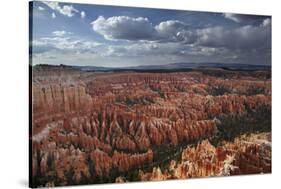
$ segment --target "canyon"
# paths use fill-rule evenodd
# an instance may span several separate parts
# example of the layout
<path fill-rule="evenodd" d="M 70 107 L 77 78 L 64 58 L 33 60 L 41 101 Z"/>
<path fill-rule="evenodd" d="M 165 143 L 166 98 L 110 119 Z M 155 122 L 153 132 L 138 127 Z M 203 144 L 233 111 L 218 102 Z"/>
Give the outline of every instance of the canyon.
<path fill-rule="evenodd" d="M 38 65 L 32 67 L 32 80 L 31 84 L 32 92 L 32 124 L 31 128 L 32 160 L 32 182 L 34 186 L 59 186 L 85 184 L 176 179 L 215 176 L 224 176 L 248 174 L 271 173 L 271 72 L 267 70 L 261 71 L 238 71 L 219 69 L 195 69 L 188 71 L 163 72 L 127 71 L 85 71 L 69 66 L 58 66 Z"/>

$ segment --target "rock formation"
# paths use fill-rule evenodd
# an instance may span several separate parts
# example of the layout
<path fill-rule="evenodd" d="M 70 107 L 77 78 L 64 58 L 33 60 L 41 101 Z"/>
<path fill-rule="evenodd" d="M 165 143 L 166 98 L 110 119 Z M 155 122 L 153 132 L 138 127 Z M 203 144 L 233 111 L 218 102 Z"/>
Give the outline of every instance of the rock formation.
<path fill-rule="evenodd" d="M 238 72 L 221 76 L 215 76 L 199 71 L 168 73 L 97 73 L 85 72 L 63 66 L 59 67 L 46 67 L 34 69 L 32 81 L 32 173 L 36 184 L 42 186 L 64 185 L 94 182 L 127 182 L 130 173 L 139 169 L 138 179 L 145 180 L 164 180 L 174 178 L 183 178 L 209 176 L 258 173 L 271 171 L 271 146 L 263 141 L 253 140 L 249 143 L 243 143 L 244 138 L 238 138 L 244 131 L 269 131 L 271 122 L 268 117 L 262 118 L 265 122 L 265 127 L 261 127 L 257 120 L 260 115 L 269 115 L 271 110 L 271 80 L 262 78 L 262 74 L 250 73 L 246 75 Z M 235 129 L 231 129 L 231 136 L 238 137 L 233 143 L 222 140 L 221 135 L 224 124 L 235 125 Z M 163 170 L 159 165 L 165 160 L 170 162 L 168 170 Z M 238 121 L 248 121 L 252 130 L 246 129 Z M 179 162 L 172 159 L 181 151 L 181 157 Z M 220 142 L 217 147 L 208 141 L 216 141 Z M 151 172 L 145 172 L 141 169 L 151 167 Z M 228 121 L 228 117 L 233 118 L 232 122 Z"/>

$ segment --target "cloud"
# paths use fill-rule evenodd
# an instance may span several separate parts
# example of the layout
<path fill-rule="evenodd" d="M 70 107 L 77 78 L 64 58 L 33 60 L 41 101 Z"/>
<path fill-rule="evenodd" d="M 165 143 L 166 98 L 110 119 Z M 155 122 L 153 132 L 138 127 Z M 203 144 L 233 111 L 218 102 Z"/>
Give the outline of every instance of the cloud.
<path fill-rule="evenodd" d="M 105 58 L 117 59 L 122 60 L 131 66 L 136 65 L 163 64 L 177 62 L 222 62 L 222 61 L 227 63 L 236 62 L 241 62 L 239 58 L 242 57 L 240 53 L 234 50 L 229 50 L 224 48 L 216 47 L 209 47 L 195 46 L 187 44 L 183 44 L 171 42 L 163 43 L 143 41 L 141 42 L 136 42 L 131 44 L 123 45 L 110 45 L 103 51 L 99 55 Z M 124 65 L 122 61 L 120 65 Z"/>
<path fill-rule="evenodd" d="M 40 6 L 38 8 L 39 11 L 44 11 L 46 9 Z"/>
<path fill-rule="evenodd" d="M 75 13 L 76 13 L 80 12 L 71 5 L 67 5 L 59 6 L 61 5 L 57 2 L 47 2 L 43 1 L 42 3 L 46 4 L 48 7 L 57 12 L 65 16 L 71 17 L 75 15 Z"/>
<path fill-rule="evenodd" d="M 68 32 L 63 30 L 61 31 L 56 31 L 52 32 L 53 35 L 58 36 L 63 36 L 68 34 L 69 35 L 74 34 L 72 32 Z"/>
<path fill-rule="evenodd" d="M 54 20 L 56 18 L 56 14 L 53 12 L 51 15 Z"/>
<path fill-rule="evenodd" d="M 105 39 L 112 40 L 125 40 L 134 41 L 145 40 L 150 41 L 169 42 L 173 41 L 175 42 L 190 43 L 194 42 L 194 37 L 192 32 L 188 31 L 188 26 L 183 22 L 176 20 L 169 20 L 162 22 L 155 26 L 153 26 L 151 22 L 146 18 L 140 17 L 135 18 L 126 16 L 116 16 L 107 18 L 107 19 L 100 15 L 96 20 L 91 23 L 94 31 L 104 36 Z"/>
<path fill-rule="evenodd" d="M 244 23 L 249 24 L 253 22 L 257 22 L 259 23 L 263 21 L 264 20 L 264 16 L 254 15 L 237 14 L 231 13 L 224 13 L 223 15 L 225 18 L 237 23 Z"/>
<path fill-rule="evenodd" d="M 96 20 L 91 23 L 94 31 L 102 35 L 107 39 L 112 40 L 120 39 L 127 40 L 147 40 L 153 38 L 153 35 L 155 31 L 152 25 L 148 20 L 149 19 L 141 17 L 135 18 L 134 18 L 126 16 L 118 16 L 107 18 L 107 19 L 102 16 L 99 16 Z"/>
<path fill-rule="evenodd" d="M 241 21 L 241 16 L 240 16 L 236 14 L 229 13 L 225 13 L 224 16 L 224 17 L 238 23 L 242 22 Z"/>
<path fill-rule="evenodd" d="M 194 32 L 190 29 L 188 25 L 183 22 L 176 20 L 170 20 L 162 22 L 155 26 L 155 30 L 157 31 L 157 38 L 155 39 L 160 39 L 160 41 L 162 41 L 167 42 L 167 41 L 171 42 L 171 41 L 175 42 L 179 42 L 187 44 L 190 44 L 195 42 L 197 36 L 196 36 L 195 32 Z"/>
<path fill-rule="evenodd" d="M 155 26 L 155 30 L 157 31 L 157 38 L 161 39 L 163 41 L 173 41 L 177 42 L 179 41 L 188 43 L 189 42 L 191 37 L 190 32 L 188 32 L 188 26 L 183 22 L 176 20 L 170 20 L 162 22 Z"/>
<path fill-rule="evenodd" d="M 93 30 L 101 35 L 106 39 L 101 43 L 97 43 L 96 41 L 79 39 L 70 32 L 62 30 L 52 32 L 52 36 L 35 39 L 33 43 L 33 52 L 35 56 L 41 57 L 38 61 L 44 60 L 45 62 L 50 61 L 50 57 L 55 55 L 61 59 L 55 61 L 70 61 L 77 65 L 78 59 L 82 63 L 87 62 L 87 64 L 97 64 L 105 66 L 124 65 L 156 64 L 160 64 L 185 61 L 186 62 L 221 62 L 230 63 L 236 62 L 261 64 L 270 63 L 271 59 L 271 17 L 266 17 L 253 24 L 248 24 L 244 19 L 243 24 L 234 24 L 228 27 L 223 24 L 214 26 L 215 25 L 196 28 L 191 26 L 179 20 L 165 20 L 158 23 L 152 24 L 148 18 L 141 17 L 115 16 L 107 18 L 100 16 L 91 23 Z M 225 22 L 231 22 L 226 19 Z M 80 15 L 82 19 L 82 11 Z M 69 57 L 76 57 L 72 59 Z"/>
<path fill-rule="evenodd" d="M 86 17 L 86 13 L 83 11 L 82 10 L 80 14 L 82 19 L 84 19 Z"/>
<path fill-rule="evenodd" d="M 176 35 L 179 30 L 184 30 L 186 28 L 186 24 L 183 22 L 176 20 L 170 20 L 162 22 L 155 26 L 156 31 L 157 31 L 160 36 L 171 36 L 171 37 Z"/>
<path fill-rule="evenodd" d="M 69 33 L 71 32 L 61 31 L 56 31 L 54 32 L 53 33 L 54 37 L 42 37 L 33 41 L 32 44 L 33 48 L 32 49 L 34 54 L 39 54 L 43 53 L 48 52 L 58 51 L 66 53 L 74 53 L 91 52 L 95 52 L 97 47 L 101 45 L 100 43 L 94 41 L 90 41 L 72 38 L 64 36 Z"/>
<path fill-rule="evenodd" d="M 264 19 L 261 25 L 265 27 L 271 26 L 271 19 L 269 18 L 265 19 Z"/>
<path fill-rule="evenodd" d="M 102 35 L 107 39 L 112 40 L 144 41 L 167 42 L 173 42 L 185 44 L 190 44 L 208 47 L 221 47 L 231 49 L 244 49 L 271 48 L 269 42 L 271 39 L 271 19 L 269 18 L 262 20 L 260 25 L 246 25 L 229 29 L 225 27 L 221 26 L 209 27 L 197 29 L 191 28 L 183 22 L 176 20 L 169 20 L 161 22 L 157 25 L 153 26 L 151 22 L 146 18 L 141 17 L 135 18 L 124 16 L 119 16 L 107 18 L 107 19 L 101 16 L 92 22 L 93 30 Z M 240 19 L 245 16 L 250 16 L 248 15 L 243 15 Z"/>
<path fill-rule="evenodd" d="M 47 52 L 51 50 L 56 50 L 56 47 L 51 44 L 42 42 L 43 41 L 35 40 L 32 43 L 32 51 L 33 55 L 40 54 Z"/>
<path fill-rule="evenodd" d="M 101 16 L 92 23 L 94 31 L 104 36 L 105 39 L 112 40 L 126 40 L 130 44 L 119 46 L 111 46 L 102 52 L 103 56 L 114 57 L 138 57 L 147 56 L 155 58 L 160 56 L 168 58 L 171 57 L 181 57 L 184 61 L 189 60 L 214 61 L 235 62 L 267 63 L 270 61 L 271 41 L 271 21 L 270 17 L 258 17 L 257 19 L 251 18 L 252 24 L 245 24 L 251 19 L 239 17 L 239 21 L 244 23 L 233 28 L 222 26 L 206 26 L 203 28 L 193 28 L 181 21 L 177 20 L 167 20 L 154 25 L 146 18 L 140 17 L 136 18 L 123 16 L 106 18 Z"/>
<path fill-rule="evenodd" d="M 189 47 L 178 43 L 169 42 L 165 43 L 142 41 L 143 42 L 138 42 L 130 44 L 124 45 L 109 45 L 101 55 L 107 57 L 124 57 L 128 58 L 132 57 L 136 58 L 137 57 L 163 57 L 176 56 L 180 55 L 180 51 L 182 51 L 186 50 L 186 51 L 190 50 Z"/>
<path fill-rule="evenodd" d="M 101 57 L 100 54 L 105 51 L 104 47 L 99 43 L 93 40 L 87 40 L 79 38 L 76 38 L 72 36 L 55 36 L 54 35 L 47 37 L 42 37 L 32 40 L 32 60 L 33 64 L 60 64 L 77 65 L 77 63 L 84 65 L 86 64 L 90 65 L 94 63 L 95 64 L 105 65 L 109 62 L 104 59 L 97 59 L 97 57 Z"/>
<path fill-rule="evenodd" d="M 196 44 L 198 45 L 210 47 L 222 47 L 230 49 L 237 49 L 250 50 L 260 48 L 266 48 L 271 49 L 271 32 L 270 20 L 265 19 L 261 25 L 256 26 L 248 25 L 240 27 L 233 29 L 227 29 L 221 26 L 206 28 L 198 30 L 197 31 L 198 38 Z"/>

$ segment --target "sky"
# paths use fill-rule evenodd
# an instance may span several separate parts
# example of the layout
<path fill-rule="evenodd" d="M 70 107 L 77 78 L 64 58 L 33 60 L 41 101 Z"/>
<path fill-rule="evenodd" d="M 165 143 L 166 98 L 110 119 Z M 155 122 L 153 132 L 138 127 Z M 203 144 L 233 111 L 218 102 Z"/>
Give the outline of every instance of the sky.
<path fill-rule="evenodd" d="M 32 13 L 30 19 L 32 19 L 32 36 L 31 40 L 32 48 L 32 64 L 49 64 L 56 65 L 63 64 L 68 65 L 91 66 L 120 67 L 144 65 L 158 65 L 182 62 L 198 63 L 203 62 L 230 63 L 236 63 L 262 65 L 271 65 L 271 16 L 247 15 L 228 13 L 216 13 L 161 9 L 126 7 L 52 2 L 44 1 L 34 1 L 32 8 Z"/>

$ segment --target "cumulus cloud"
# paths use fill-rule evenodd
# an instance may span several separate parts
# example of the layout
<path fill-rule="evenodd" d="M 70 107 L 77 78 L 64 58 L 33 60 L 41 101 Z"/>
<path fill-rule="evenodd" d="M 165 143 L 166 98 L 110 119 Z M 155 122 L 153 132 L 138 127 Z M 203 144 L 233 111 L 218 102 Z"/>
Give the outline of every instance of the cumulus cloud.
<path fill-rule="evenodd" d="M 271 39 L 271 35 L 270 22 L 269 20 L 265 20 L 261 25 L 257 26 L 248 25 L 236 28 L 237 29 L 226 29 L 220 26 L 201 29 L 197 31 L 199 37 L 196 44 L 204 46 L 213 47 L 223 47 L 231 49 L 253 49 L 263 47 L 268 44 L 267 48 L 271 48 L 269 43 Z"/>
<path fill-rule="evenodd" d="M 75 13 L 76 13 L 80 12 L 71 5 L 69 5 L 59 6 L 61 5 L 57 2 L 48 2 L 43 1 L 42 3 L 46 4 L 48 7 L 55 11 L 56 11 L 61 14 L 65 16 L 71 17 L 75 15 Z"/>
<path fill-rule="evenodd" d="M 134 43 L 130 45 L 116 46 L 110 46 L 103 54 L 104 56 L 115 57 L 135 57 L 150 56 L 155 58 L 160 56 L 168 58 L 167 56 L 173 57 L 175 56 L 190 60 L 205 59 L 206 61 L 245 62 L 264 63 L 270 61 L 271 41 L 271 21 L 270 17 L 256 17 L 257 19 L 252 18 L 248 25 L 246 20 L 250 21 L 247 14 L 245 17 L 235 17 L 237 22 L 244 22 L 233 28 L 229 28 L 224 26 L 216 26 L 200 28 L 193 28 L 181 21 L 177 20 L 167 20 L 154 25 L 146 18 L 141 17 L 135 18 L 125 16 L 105 18 L 101 16 L 92 22 L 93 30 L 98 33 L 104 36 L 105 39 L 112 40 L 122 40 L 133 41 Z M 256 22 L 252 23 L 253 19 Z"/>
<path fill-rule="evenodd" d="M 152 39 L 154 34 L 154 29 L 152 25 L 147 18 L 140 17 L 136 18 L 134 18 L 126 16 L 118 16 L 107 18 L 107 19 L 102 16 L 99 16 L 96 20 L 91 23 L 94 31 L 102 35 L 107 39 L 113 40 L 117 39 L 130 40 L 143 40 Z"/>
<path fill-rule="evenodd" d="M 194 42 L 196 38 L 195 33 L 191 31 L 188 25 L 183 22 L 176 20 L 167 20 L 169 21 L 160 22 L 157 26 L 156 24 L 155 29 L 157 32 L 156 39 L 159 39 L 163 41 L 169 41 L 180 42 L 184 43 L 189 44 Z"/>
<path fill-rule="evenodd" d="M 145 40 L 150 41 L 169 42 L 173 41 L 175 42 L 190 43 L 194 42 L 194 33 L 188 30 L 188 26 L 183 22 L 176 20 L 170 20 L 164 21 L 155 26 L 153 26 L 151 22 L 146 18 L 141 17 L 133 18 L 135 17 L 121 16 L 110 17 L 106 19 L 102 16 L 99 16 L 96 20 L 91 23 L 94 31 L 102 35 L 109 40 L 127 40 L 132 41 Z"/>
<path fill-rule="evenodd" d="M 82 19 L 84 19 L 86 17 L 86 13 L 83 11 L 82 10 L 80 14 Z"/>
<path fill-rule="evenodd" d="M 158 24 L 160 25 L 156 25 L 155 28 L 158 33 L 160 36 L 171 37 L 175 36 L 179 30 L 184 30 L 186 28 L 186 24 L 183 22 L 176 20 L 167 20 L 169 21 L 165 21 Z"/>
<path fill-rule="evenodd" d="M 74 35 L 68 35 L 72 33 L 62 30 L 52 32 L 51 36 L 34 40 L 33 45 L 33 53 L 42 57 L 47 57 L 53 53 L 60 53 L 62 57 L 68 57 L 68 54 L 75 54 L 77 60 L 84 60 L 87 56 L 89 62 L 93 62 L 93 56 L 100 64 L 105 63 L 105 65 L 114 64 L 118 62 L 122 65 L 126 64 L 132 65 L 135 61 L 136 65 L 148 63 L 152 61 L 156 64 L 184 61 L 211 61 L 224 62 L 263 63 L 270 62 L 271 40 L 271 17 L 265 17 L 257 22 L 248 24 L 245 20 L 240 19 L 239 24 L 232 24 L 233 28 L 224 25 L 208 26 L 197 28 L 193 27 L 179 20 L 165 20 L 153 25 L 148 18 L 141 17 L 115 16 L 107 18 L 100 16 L 91 23 L 93 30 L 107 39 L 100 43 L 94 41 L 77 39 Z M 230 23 L 235 21 L 229 19 L 224 21 Z M 112 43 L 106 40 L 122 41 Z M 79 15 L 83 18 L 83 10 Z"/>
<path fill-rule="evenodd" d="M 261 48 L 268 44 L 267 48 L 271 48 L 268 42 L 271 38 L 270 28 L 271 22 L 271 18 L 263 19 L 260 25 L 246 25 L 231 29 L 221 26 L 209 27 L 197 29 L 190 28 L 188 25 L 183 22 L 176 20 L 169 20 L 161 22 L 155 26 L 146 18 L 141 17 L 135 18 L 124 16 L 119 16 L 107 18 L 107 19 L 101 16 L 92 23 L 93 27 L 93 30 L 102 35 L 107 39 L 112 40 L 146 41 L 169 42 L 175 42 L 185 44 L 190 44 L 208 47 L 222 47 L 230 49 L 250 49 Z"/>

